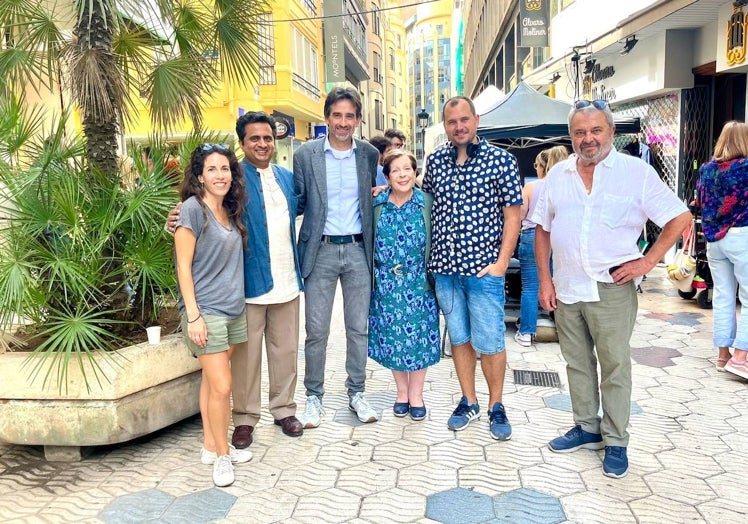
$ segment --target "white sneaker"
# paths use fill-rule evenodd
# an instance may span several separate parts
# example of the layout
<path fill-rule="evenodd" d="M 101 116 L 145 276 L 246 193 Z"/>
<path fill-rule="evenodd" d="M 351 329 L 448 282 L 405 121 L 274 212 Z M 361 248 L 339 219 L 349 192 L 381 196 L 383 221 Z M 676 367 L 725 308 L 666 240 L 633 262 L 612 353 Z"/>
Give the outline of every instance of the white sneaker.
<path fill-rule="evenodd" d="M 251 451 L 243 449 L 236 449 L 233 445 L 229 444 L 229 454 L 232 463 L 244 463 L 248 462 L 252 459 L 253 455 Z M 203 464 L 210 465 L 215 463 L 218 454 L 214 451 L 209 451 L 204 448 L 201 448 L 201 463 Z"/>
<path fill-rule="evenodd" d="M 229 455 L 220 455 L 215 461 L 213 465 L 213 481 L 216 486 L 223 487 L 231 485 L 235 481 L 234 473 L 234 469 Z"/>
<path fill-rule="evenodd" d="M 532 334 L 523 334 L 517 331 L 514 336 L 514 340 L 520 345 L 526 347 L 531 347 L 533 340 Z"/>
<path fill-rule="evenodd" d="M 321 422 L 321 418 L 324 413 L 321 400 L 319 397 L 313 395 L 307 397 L 304 413 L 298 418 L 305 429 L 315 428 L 319 426 Z"/>
<path fill-rule="evenodd" d="M 378 414 L 365 398 L 362 392 L 357 392 L 350 398 L 349 405 L 349 409 L 354 412 L 355 412 L 359 420 L 364 423 L 368 423 L 375 422 L 379 420 Z"/>

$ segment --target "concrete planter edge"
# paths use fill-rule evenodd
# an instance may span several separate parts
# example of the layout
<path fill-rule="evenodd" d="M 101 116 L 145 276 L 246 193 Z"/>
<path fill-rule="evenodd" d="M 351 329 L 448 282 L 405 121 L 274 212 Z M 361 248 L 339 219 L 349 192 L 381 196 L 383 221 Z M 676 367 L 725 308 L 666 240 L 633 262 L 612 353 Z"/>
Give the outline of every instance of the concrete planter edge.
<path fill-rule="evenodd" d="M 81 460 L 83 447 L 121 443 L 156 431 L 193 415 L 199 412 L 198 400 L 201 372 L 199 362 L 191 356 L 182 341 L 181 335 L 169 335 L 156 345 L 144 343 L 120 349 L 110 354 L 111 359 L 101 353 L 94 356 L 102 369 L 100 384 L 93 376 L 93 367 L 86 361 L 90 392 L 86 387 L 77 363 L 69 365 L 68 391 L 59 392 L 56 383 L 42 387 L 42 377 L 30 382 L 28 366 L 23 365 L 29 354 L 17 353 L 0 353 L 0 441 L 15 444 L 44 446 L 46 459 L 51 460 Z"/>

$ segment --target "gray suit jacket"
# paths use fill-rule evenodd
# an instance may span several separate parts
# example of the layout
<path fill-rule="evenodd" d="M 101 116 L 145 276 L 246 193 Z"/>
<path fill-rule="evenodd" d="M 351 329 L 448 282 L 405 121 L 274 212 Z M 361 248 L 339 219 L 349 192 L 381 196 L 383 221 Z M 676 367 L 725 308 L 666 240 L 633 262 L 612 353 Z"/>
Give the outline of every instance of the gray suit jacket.
<path fill-rule="evenodd" d="M 298 241 L 299 253 L 302 277 L 307 278 L 313 269 L 323 232 L 328 210 L 326 172 L 324 146 L 325 137 L 304 143 L 294 154 L 293 165 L 295 187 L 298 198 L 298 212 L 304 215 Z M 366 258 L 370 272 L 373 256 L 373 219 L 371 189 L 376 183 L 376 177 L 379 154 L 376 148 L 366 142 L 356 139 L 355 156 L 359 189 L 359 206 L 362 224 Z"/>

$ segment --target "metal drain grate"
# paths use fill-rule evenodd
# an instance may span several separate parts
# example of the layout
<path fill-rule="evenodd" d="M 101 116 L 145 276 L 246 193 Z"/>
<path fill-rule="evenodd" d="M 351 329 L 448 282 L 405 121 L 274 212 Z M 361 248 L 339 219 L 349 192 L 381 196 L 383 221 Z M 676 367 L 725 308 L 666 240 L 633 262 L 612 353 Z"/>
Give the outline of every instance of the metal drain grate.
<path fill-rule="evenodd" d="M 526 385 L 548 387 L 552 387 L 556 388 L 560 387 L 560 381 L 558 373 L 555 372 L 543 371 L 517 370 L 513 370 L 514 376 L 514 381 L 516 385 Z"/>

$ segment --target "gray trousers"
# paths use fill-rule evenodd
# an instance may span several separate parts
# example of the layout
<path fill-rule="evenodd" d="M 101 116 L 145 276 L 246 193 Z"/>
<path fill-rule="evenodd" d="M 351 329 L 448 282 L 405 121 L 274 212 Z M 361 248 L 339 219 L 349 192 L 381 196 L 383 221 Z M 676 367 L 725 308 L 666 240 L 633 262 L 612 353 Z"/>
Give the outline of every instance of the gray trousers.
<path fill-rule="evenodd" d="M 320 246 L 312 272 L 305 280 L 305 320 L 306 326 L 304 383 L 307 396 L 323 397 L 326 355 L 333 305 L 338 279 L 342 286 L 344 318 L 346 334 L 346 364 L 347 379 L 345 383 L 349 396 L 365 390 L 365 373 L 368 345 L 368 316 L 371 288 L 371 278 L 362 241 L 345 244 L 334 244 L 324 243 Z"/>
<path fill-rule="evenodd" d="M 631 375 L 630 340 L 634 327 L 638 304 L 634 282 L 622 286 L 598 282 L 600 302 L 580 302 L 573 304 L 559 303 L 555 315 L 556 324 L 562 354 L 567 363 L 567 371 L 574 421 L 586 431 L 593 433 L 601 433 L 606 446 L 627 446 L 629 438 L 627 427 L 629 422 L 632 384 Z M 598 387 L 597 361 L 600 365 L 601 379 Z M 599 414 L 601 399 L 603 411 L 602 420 Z"/>

